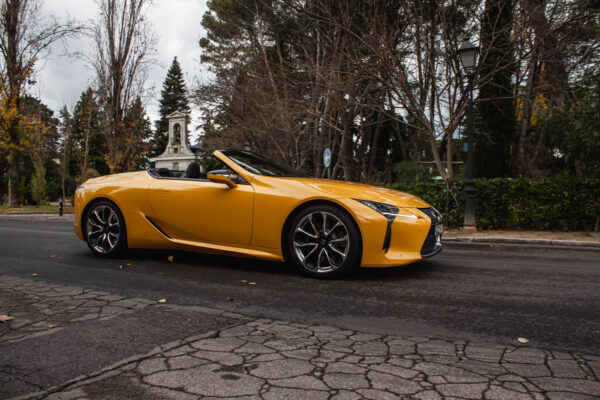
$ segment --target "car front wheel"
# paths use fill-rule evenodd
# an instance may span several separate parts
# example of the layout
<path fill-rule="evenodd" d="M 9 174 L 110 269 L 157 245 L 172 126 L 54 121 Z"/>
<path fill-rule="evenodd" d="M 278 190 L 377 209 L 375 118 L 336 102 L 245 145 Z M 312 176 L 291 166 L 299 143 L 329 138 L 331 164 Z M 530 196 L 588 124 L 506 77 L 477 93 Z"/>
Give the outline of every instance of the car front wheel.
<path fill-rule="evenodd" d="M 119 209 L 113 203 L 106 201 L 99 201 L 92 206 L 87 213 L 85 219 L 85 223 L 86 241 L 91 251 L 96 255 L 102 257 L 112 257 L 121 253 L 126 247 L 126 235 L 124 219 Z"/>
<path fill-rule="evenodd" d="M 359 231 L 354 221 L 344 212 L 333 206 L 323 205 L 315 205 L 304 210 L 295 217 L 290 225 L 290 230 L 288 234 L 288 254 L 296 266 L 304 273 L 314 277 L 327 278 L 340 277 L 359 265 L 361 254 L 361 243 Z"/>

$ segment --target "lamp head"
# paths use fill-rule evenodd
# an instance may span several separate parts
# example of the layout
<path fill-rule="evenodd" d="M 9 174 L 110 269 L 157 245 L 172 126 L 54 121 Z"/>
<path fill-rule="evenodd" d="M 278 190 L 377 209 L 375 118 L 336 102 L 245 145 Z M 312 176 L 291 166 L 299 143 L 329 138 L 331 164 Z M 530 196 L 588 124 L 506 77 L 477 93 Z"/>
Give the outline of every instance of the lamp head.
<path fill-rule="evenodd" d="M 476 68 L 477 62 L 477 58 L 479 51 L 479 47 L 476 46 L 468 40 L 464 40 L 458 49 L 457 52 L 460 57 L 462 65 L 467 72 L 471 72 Z"/>

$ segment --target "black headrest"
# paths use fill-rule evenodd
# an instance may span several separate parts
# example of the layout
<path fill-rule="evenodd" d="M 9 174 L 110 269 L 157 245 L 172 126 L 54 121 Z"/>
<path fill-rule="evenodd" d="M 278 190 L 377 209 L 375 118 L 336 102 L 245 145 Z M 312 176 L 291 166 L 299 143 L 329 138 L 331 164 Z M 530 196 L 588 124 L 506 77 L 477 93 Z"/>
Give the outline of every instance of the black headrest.
<path fill-rule="evenodd" d="M 156 170 L 155 168 L 155 172 L 158 176 L 165 177 L 172 177 L 172 174 L 170 170 L 166 168 L 157 168 Z"/>
<path fill-rule="evenodd" d="M 185 178 L 198 179 L 201 177 L 200 167 L 198 162 L 191 162 L 187 167 L 185 171 L 182 176 L 183 177 Z"/>

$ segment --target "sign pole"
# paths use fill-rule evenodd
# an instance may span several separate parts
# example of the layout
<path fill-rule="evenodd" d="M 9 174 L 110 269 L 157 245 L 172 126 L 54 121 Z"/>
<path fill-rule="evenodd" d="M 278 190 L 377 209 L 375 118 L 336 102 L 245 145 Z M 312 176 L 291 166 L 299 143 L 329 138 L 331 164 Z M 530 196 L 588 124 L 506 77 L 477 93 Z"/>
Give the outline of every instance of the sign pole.
<path fill-rule="evenodd" d="M 326 148 L 323 153 L 323 161 L 324 165 L 327 170 L 327 175 L 328 179 L 331 179 L 331 170 L 330 168 L 332 155 L 331 154 L 331 150 L 328 148 Z"/>

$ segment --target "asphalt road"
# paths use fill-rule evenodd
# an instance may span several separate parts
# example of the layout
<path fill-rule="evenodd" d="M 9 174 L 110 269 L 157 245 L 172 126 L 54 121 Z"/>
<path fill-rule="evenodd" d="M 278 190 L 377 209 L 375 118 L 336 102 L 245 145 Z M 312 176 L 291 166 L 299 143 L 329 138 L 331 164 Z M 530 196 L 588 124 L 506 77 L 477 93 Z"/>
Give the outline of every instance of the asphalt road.
<path fill-rule="evenodd" d="M 302 277 L 290 266 L 269 262 L 183 253 L 136 251 L 121 259 L 105 260 L 92 257 L 85 243 L 75 237 L 70 218 L 33 221 L 29 218 L 0 218 L 0 274 L 31 279 L 34 272 L 44 281 L 106 291 L 124 296 L 154 299 L 165 298 L 171 303 L 219 308 L 253 316 L 283 319 L 295 322 L 320 323 L 368 332 L 471 340 L 502 344 L 513 343 L 517 337 L 528 337 L 532 346 L 600 355 L 600 252 L 590 249 L 472 244 L 448 245 L 437 257 L 405 267 L 378 270 L 364 269 L 341 281 L 323 281 Z M 118 267 L 125 262 L 133 264 L 123 270 Z M 257 283 L 253 285 L 244 284 L 242 280 Z M 174 263 L 166 259 L 174 254 Z"/>

